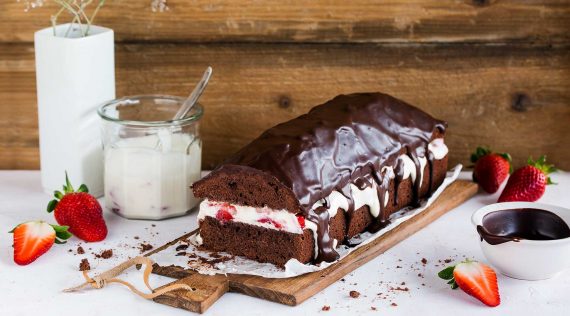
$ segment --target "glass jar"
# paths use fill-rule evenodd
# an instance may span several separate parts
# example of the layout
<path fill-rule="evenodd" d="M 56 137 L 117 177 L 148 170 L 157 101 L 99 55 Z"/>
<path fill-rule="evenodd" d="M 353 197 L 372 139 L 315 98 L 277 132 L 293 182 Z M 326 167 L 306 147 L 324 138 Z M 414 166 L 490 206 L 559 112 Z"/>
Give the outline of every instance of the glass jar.
<path fill-rule="evenodd" d="M 104 152 L 104 185 L 106 209 L 126 218 L 135 219 L 161 219 L 183 215 L 189 212 L 198 202 L 192 193 L 190 187 L 192 183 L 200 178 L 201 166 L 201 141 L 199 131 L 199 121 L 203 114 L 203 107 L 196 103 L 184 119 L 172 120 L 185 99 L 180 97 L 161 95 L 144 95 L 118 99 L 105 103 L 99 108 L 98 113 L 103 120 L 102 137 Z"/>

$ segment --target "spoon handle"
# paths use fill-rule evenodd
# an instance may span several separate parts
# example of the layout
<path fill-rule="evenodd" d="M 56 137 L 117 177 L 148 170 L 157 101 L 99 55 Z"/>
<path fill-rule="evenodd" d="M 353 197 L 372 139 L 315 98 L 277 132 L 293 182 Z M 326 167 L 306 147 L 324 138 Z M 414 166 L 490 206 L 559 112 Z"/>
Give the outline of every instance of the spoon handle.
<path fill-rule="evenodd" d="M 172 120 L 178 120 L 184 118 L 194 105 L 200 97 L 205 89 L 211 76 L 212 72 L 212 67 L 208 66 L 203 75 L 201 79 L 196 86 L 196 87 L 182 105 Z"/>

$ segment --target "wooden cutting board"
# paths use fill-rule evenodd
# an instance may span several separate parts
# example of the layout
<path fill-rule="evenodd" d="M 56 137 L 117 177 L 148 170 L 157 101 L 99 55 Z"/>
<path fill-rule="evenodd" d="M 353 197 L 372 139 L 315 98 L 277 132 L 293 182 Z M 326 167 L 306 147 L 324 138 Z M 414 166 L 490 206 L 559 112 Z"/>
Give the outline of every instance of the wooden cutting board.
<path fill-rule="evenodd" d="M 195 291 L 178 290 L 156 297 L 154 301 L 194 312 L 203 313 L 223 295 L 227 292 L 236 292 L 292 306 L 299 304 L 367 262 L 371 260 L 430 223 L 476 194 L 478 185 L 470 181 L 458 180 L 447 187 L 437 200 L 426 210 L 402 223 L 392 230 L 368 244 L 361 247 L 351 253 L 337 263 L 324 270 L 292 278 L 280 279 L 270 279 L 257 276 L 241 275 L 202 275 L 182 267 L 174 266 L 162 267 L 156 264 L 153 267 L 153 273 L 179 279 L 169 284 L 183 283 L 193 287 Z M 146 257 L 161 251 L 185 238 L 196 232 L 191 232 L 151 252 Z"/>

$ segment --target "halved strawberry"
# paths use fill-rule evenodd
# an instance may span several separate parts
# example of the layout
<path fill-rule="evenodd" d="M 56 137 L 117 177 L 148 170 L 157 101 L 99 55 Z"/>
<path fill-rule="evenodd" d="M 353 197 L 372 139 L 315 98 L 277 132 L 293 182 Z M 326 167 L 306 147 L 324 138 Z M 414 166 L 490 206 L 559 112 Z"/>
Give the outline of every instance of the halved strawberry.
<path fill-rule="evenodd" d="M 13 233 L 14 245 L 14 262 L 20 265 L 26 265 L 34 261 L 49 250 L 54 243 L 65 243 L 65 240 L 73 236 L 67 230 L 69 226 L 63 226 L 51 225 L 42 221 L 31 221 L 20 224 L 9 233 Z"/>
<path fill-rule="evenodd" d="M 500 298 L 496 274 L 493 269 L 486 265 L 476 261 L 471 261 L 467 260 L 456 265 L 448 267 L 438 273 L 439 277 L 445 280 L 449 280 L 448 284 L 450 284 L 452 289 L 461 288 L 463 291 L 479 300 L 490 307 L 494 307 L 500 305 Z"/>

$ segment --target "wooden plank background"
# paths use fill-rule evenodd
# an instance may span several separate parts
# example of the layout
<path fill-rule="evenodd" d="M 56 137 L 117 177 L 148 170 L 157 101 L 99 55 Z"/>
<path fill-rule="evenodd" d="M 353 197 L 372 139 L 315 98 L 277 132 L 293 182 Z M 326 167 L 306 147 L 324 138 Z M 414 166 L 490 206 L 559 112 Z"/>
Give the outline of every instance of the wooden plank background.
<path fill-rule="evenodd" d="M 263 1 L 168 1 L 169 11 L 152 13 L 150 1 L 116 0 L 102 8 L 97 24 L 113 28 L 116 33 L 117 96 L 147 93 L 186 95 L 208 64 L 214 67 L 214 76 L 202 100 L 207 109 L 202 128 L 204 143 L 204 167 L 209 168 L 274 124 L 294 117 L 338 94 L 360 91 L 384 91 L 411 103 L 450 123 L 448 142 L 451 150 L 451 163 L 466 162 L 471 151 L 481 144 L 512 153 L 518 166 L 530 155 L 546 154 L 561 168 L 570 169 L 570 34 L 570 1 L 506 1 L 486 0 L 464 1 Z M 34 169 L 39 167 L 33 40 L 33 32 L 49 24 L 49 16 L 55 11 L 48 1 L 44 7 L 25 12 L 22 3 L 7 0 L 0 3 L 0 169 Z"/>

